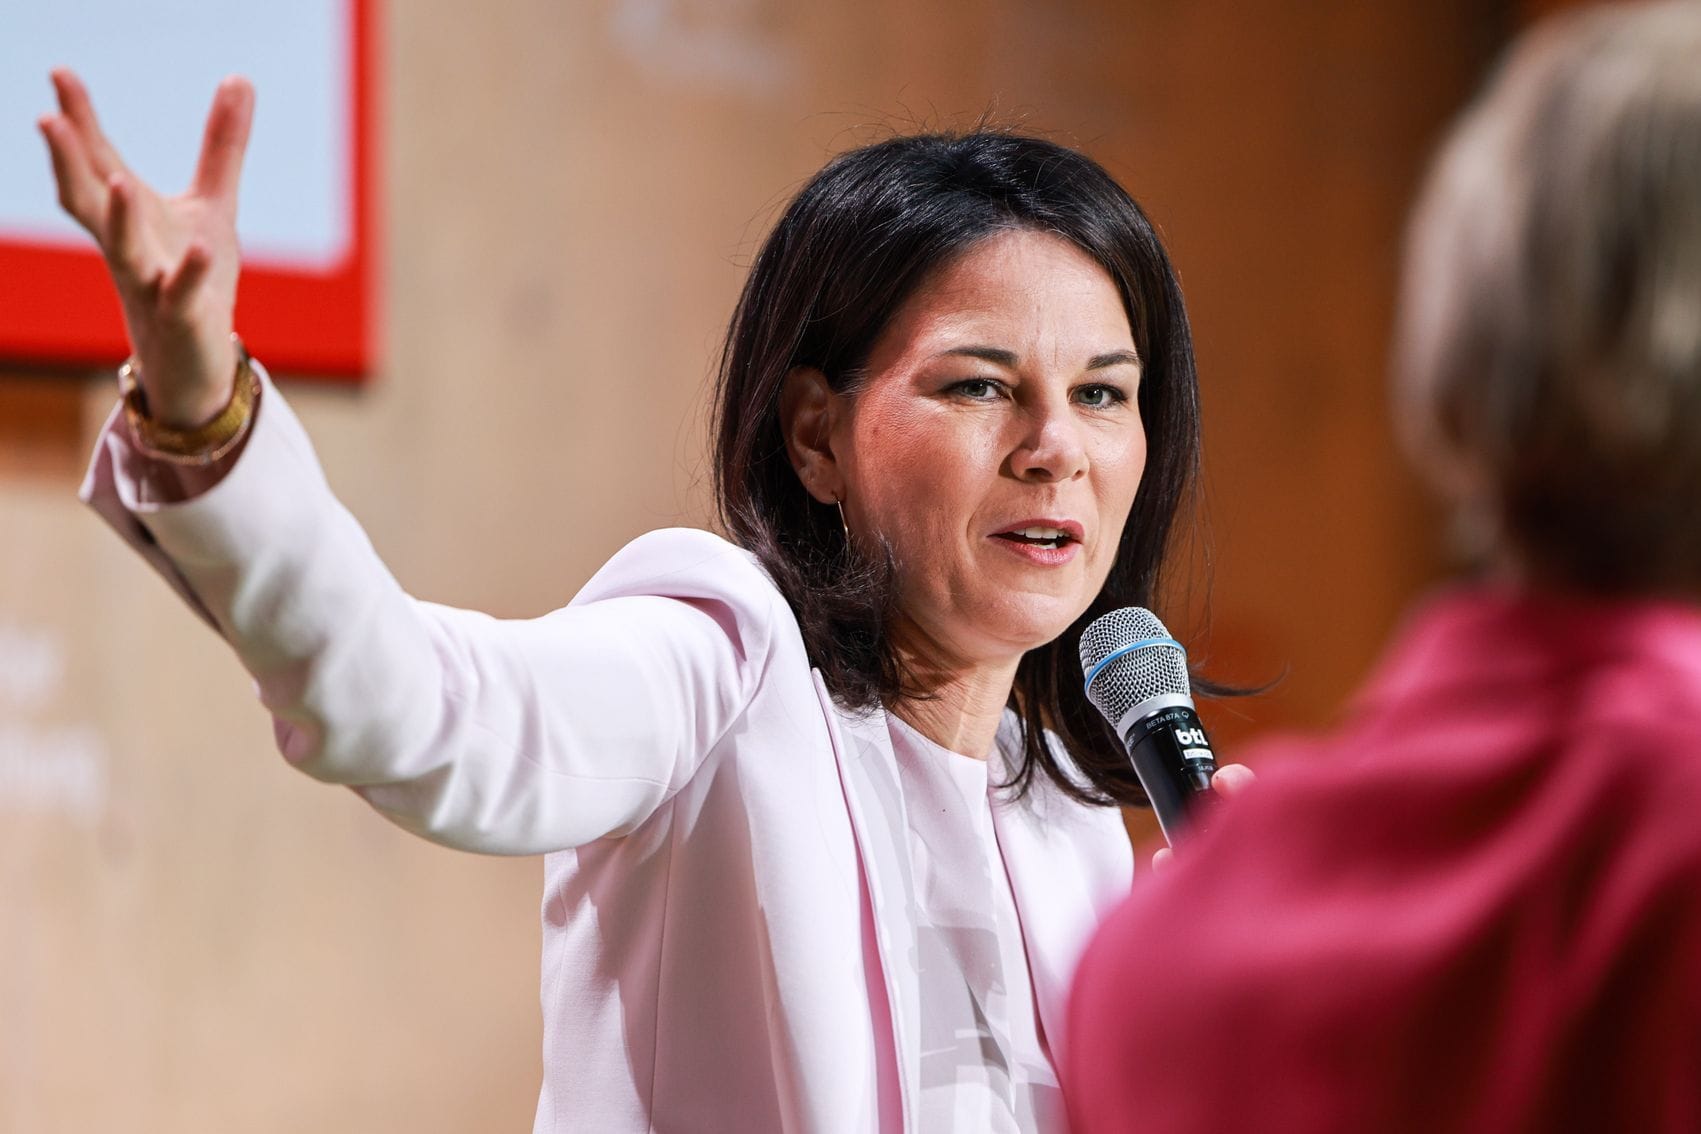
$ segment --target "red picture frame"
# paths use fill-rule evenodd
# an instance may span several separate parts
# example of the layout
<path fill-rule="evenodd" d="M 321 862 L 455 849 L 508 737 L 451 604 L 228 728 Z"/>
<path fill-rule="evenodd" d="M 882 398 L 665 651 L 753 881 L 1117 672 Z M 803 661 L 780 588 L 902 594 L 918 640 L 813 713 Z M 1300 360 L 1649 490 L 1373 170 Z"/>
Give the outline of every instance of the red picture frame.
<path fill-rule="evenodd" d="M 323 268 L 277 265 L 259 259 L 243 263 L 235 322 L 250 351 L 276 373 L 360 382 L 374 370 L 377 335 L 378 223 L 376 181 L 379 168 L 377 0 L 348 0 L 351 92 L 344 106 L 351 117 L 347 168 L 350 238 L 341 259 Z M 119 306 L 101 257 L 91 244 L 86 250 L 0 236 L 0 361 L 10 366 L 68 368 L 115 366 L 128 352 Z"/>

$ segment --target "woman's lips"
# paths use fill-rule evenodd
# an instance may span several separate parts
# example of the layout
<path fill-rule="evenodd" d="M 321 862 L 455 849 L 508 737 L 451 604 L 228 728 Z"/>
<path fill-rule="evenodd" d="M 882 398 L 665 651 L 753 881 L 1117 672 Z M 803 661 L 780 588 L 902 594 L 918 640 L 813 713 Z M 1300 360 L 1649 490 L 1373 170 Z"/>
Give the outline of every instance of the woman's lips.
<path fill-rule="evenodd" d="M 1031 563 L 1044 566 L 1054 566 L 1069 562 L 1077 555 L 1082 544 L 1083 527 L 1076 522 L 1050 519 L 1037 519 L 1018 522 L 992 535 L 994 542 Z"/>

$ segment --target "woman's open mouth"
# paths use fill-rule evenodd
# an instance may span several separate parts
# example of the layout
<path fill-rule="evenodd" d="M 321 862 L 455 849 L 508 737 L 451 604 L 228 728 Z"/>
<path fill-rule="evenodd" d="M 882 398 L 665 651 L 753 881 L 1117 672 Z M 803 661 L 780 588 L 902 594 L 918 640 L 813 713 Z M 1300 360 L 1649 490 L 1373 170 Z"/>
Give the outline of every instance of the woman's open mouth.
<path fill-rule="evenodd" d="M 1066 530 L 1047 526 L 1030 526 L 1019 529 L 997 533 L 994 538 L 1031 546 L 1046 548 L 1060 548 L 1071 542 L 1077 542 L 1076 537 Z"/>
<path fill-rule="evenodd" d="M 1082 526 L 1076 522 L 1063 520 L 1025 520 L 993 534 L 992 539 L 1032 564 L 1047 566 L 1057 566 L 1072 560 L 1081 548 L 1084 532 Z"/>

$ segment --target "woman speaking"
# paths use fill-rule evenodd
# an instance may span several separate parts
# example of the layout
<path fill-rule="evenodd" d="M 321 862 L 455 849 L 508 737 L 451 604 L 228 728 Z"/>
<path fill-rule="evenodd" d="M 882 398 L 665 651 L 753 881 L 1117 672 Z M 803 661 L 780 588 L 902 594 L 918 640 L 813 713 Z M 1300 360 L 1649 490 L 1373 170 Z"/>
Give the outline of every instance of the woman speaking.
<path fill-rule="evenodd" d="M 1132 855 L 1115 805 L 1143 799 L 1118 742 L 1084 697 L 1074 653 L 1080 628 L 1105 609 L 1153 602 L 1169 534 L 1198 462 L 1198 402 L 1188 323 L 1167 257 L 1140 209 L 1095 162 L 1055 144 L 993 131 L 898 138 L 838 156 L 800 191 L 760 250 L 730 325 L 717 382 L 713 477 L 724 538 L 692 529 L 649 532 L 616 554 L 565 607 L 533 620 L 506 620 L 411 599 L 328 488 L 302 426 L 232 331 L 239 258 L 233 218 L 254 93 L 238 78 L 219 87 L 191 189 L 167 199 L 136 179 L 104 137 L 77 77 L 55 74 L 60 111 L 42 120 L 63 205 L 100 243 L 120 297 L 134 354 L 83 490 L 89 501 L 233 648 L 256 682 L 285 758 L 311 777 L 348 786 L 395 823 L 441 844 L 494 854 L 547 854 L 542 980 L 544 1073 L 536 1130 L 1057 1131 L 1064 1121 L 1056 1075 L 1064 995 L 1085 936 L 1130 884 Z"/>

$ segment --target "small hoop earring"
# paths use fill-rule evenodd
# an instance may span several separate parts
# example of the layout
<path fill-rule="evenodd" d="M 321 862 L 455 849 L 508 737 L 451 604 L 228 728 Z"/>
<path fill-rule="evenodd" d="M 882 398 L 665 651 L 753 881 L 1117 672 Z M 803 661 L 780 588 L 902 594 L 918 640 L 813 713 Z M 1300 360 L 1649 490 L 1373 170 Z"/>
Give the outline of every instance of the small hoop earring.
<path fill-rule="evenodd" d="M 845 516 L 842 497 L 835 497 L 835 504 L 838 510 L 842 530 L 847 547 L 850 545 L 851 538 Z"/>

